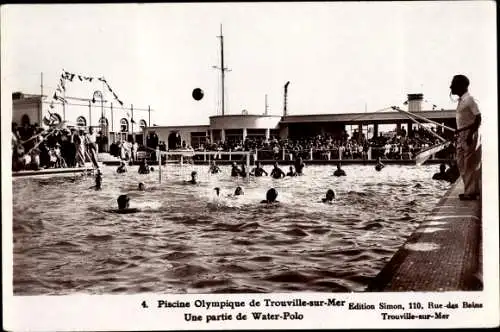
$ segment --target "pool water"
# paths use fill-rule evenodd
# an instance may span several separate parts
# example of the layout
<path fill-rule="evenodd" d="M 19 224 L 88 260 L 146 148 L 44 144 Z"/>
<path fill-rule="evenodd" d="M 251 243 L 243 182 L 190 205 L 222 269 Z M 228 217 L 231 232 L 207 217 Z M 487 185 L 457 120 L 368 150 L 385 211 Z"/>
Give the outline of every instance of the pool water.
<path fill-rule="evenodd" d="M 137 167 L 129 167 L 129 173 L 117 174 L 114 167 L 104 167 L 102 191 L 90 189 L 94 183 L 93 177 L 81 175 L 49 176 L 13 179 L 14 291 L 17 295 L 66 294 L 126 294 L 144 292 L 182 293 L 295 292 L 337 292 L 362 291 L 429 212 L 433 209 L 450 185 L 444 182 L 430 180 L 438 166 L 406 166 L 388 165 L 380 172 L 375 171 L 374 166 L 344 165 L 347 177 L 333 177 L 334 166 L 306 166 L 304 176 L 277 180 L 267 177 L 244 179 L 230 177 L 230 166 L 222 166 L 222 174 L 208 175 L 208 166 L 170 165 L 163 167 L 161 185 L 157 167 L 150 175 L 138 175 Z M 118 214 L 109 212 L 117 207 L 116 199 L 121 194 L 129 194 L 132 206 L 141 211 L 133 214 Z M 259 204 L 270 187 L 278 189 L 278 205 Z M 198 170 L 200 185 L 184 185 L 182 179 L 188 179 L 192 170 Z M 333 204 L 320 203 L 329 187 L 338 195 Z M 244 188 L 245 196 L 230 196 L 238 184 Z M 137 191 L 138 182 L 145 182 L 146 191 Z M 214 187 L 221 187 L 221 196 L 216 196 Z"/>

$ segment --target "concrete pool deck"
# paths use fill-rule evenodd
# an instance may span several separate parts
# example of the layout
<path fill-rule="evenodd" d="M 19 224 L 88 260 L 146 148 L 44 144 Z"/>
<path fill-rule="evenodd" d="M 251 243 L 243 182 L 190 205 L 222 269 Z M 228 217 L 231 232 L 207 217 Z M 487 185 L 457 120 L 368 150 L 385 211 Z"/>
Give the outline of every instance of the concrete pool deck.
<path fill-rule="evenodd" d="M 370 292 L 385 291 L 472 291 L 482 290 L 482 238 L 481 231 L 482 227 L 481 200 L 465 201 L 459 200 L 458 195 L 463 192 L 463 185 L 460 178 L 449 190 L 433 210 L 386 265 L 367 288 Z"/>

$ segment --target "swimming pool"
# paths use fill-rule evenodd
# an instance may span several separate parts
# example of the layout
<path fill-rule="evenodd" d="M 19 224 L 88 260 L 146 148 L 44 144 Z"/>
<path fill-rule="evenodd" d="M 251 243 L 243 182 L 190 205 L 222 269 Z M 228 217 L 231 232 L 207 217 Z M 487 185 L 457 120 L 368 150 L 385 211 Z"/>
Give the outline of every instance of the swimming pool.
<path fill-rule="evenodd" d="M 72 175 L 13 179 L 14 291 L 16 295 L 66 294 L 82 293 L 97 294 L 125 294 L 143 292 L 188 293 L 287 292 L 309 291 L 328 292 L 362 291 L 412 232 L 426 214 L 430 212 L 449 187 L 448 183 L 430 180 L 438 166 L 406 166 L 388 165 L 379 173 L 372 166 L 355 165 L 343 166 L 348 176 L 339 178 L 332 176 L 334 168 L 326 166 L 306 166 L 304 176 L 277 180 L 267 177 L 244 179 L 231 179 L 229 166 L 222 166 L 222 174 L 208 175 L 208 166 L 168 165 L 163 172 L 162 184 L 158 184 L 158 170 L 148 175 L 137 175 L 138 166 L 130 167 L 128 173 L 116 175 L 114 167 L 103 167 L 103 191 L 89 189 L 95 181 L 92 177 Z M 106 211 L 117 207 L 116 198 L 123 193 L 130 194 L 132 207 L 139 207 L 142 211 L 134 214 L 115 214 Z M 269 206 L 260 203 L 269 187 L 278 189 L 279 206 Z M 197 170 L 201 183 L 197 185 L 182 185 L 192 170 Z M 328 188 L 334 189 L 337 197 L 332 205 L 320 203 Z M 238 184 L 244 188 L 245 196 L 227 197 Z M 147 189 L 144 193 L 137 190 L 138 182 L 145 182 Z M 221 187 L 221 197 L 216 197 L 213 187 Z"/>

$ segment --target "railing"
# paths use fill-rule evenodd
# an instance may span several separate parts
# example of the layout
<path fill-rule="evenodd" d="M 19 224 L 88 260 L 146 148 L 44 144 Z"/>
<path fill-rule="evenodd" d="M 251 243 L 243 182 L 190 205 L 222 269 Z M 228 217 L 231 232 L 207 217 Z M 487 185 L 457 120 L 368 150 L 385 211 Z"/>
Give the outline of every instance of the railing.
<path fill-rule="evenodd" d="M 374 160 L 378 158 L 384 159 L 407 160 L 412 160 L 421 149 L 415 149 L 411 150 L 399 146 L 399 147 L 387 149 L 383 147 L 356 148 L 350 149 L 344 147 L 327 149 L 322 148 L 294 149 L 287 148 L 275 149 L 253 149 L 249 151 L 236 150 L 222 151 L 209 151 L 205 150 L 189 151 L 172 150 L 166 152 L 168 160 L 162 151 L 163 158 L 162 162 L 170 161 L 179 162 L 182 154 L 185 160 L 191 160 L 199 162 L 222 161 L 229 161 L 244 162 L 248 153 L 251 161 L 266 160 L 294 161 L 300 157 L 305 161 L 354 160 Z M 432 159 L 446 159 L 450 157 L 449 151 L 439 151 Z M 155 151 L 150 151 L 149 160 L 157 160 Z"/>

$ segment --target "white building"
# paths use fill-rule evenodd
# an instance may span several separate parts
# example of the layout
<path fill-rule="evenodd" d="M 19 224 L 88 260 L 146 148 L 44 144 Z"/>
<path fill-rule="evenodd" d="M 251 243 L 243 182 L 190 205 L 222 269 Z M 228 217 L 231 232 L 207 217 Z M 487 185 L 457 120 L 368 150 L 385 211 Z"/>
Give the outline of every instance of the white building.
<path fill-rule="evenodd" d="M 196 149 L 202 144 L 204 144 L 208 141 L 212 142 L 225 141 L 223 142 L 240 141 L 244 141 L 246 137 L 253 138 L 263 138 L 268 139 L 272 137 L 277 137 L 280 135 L 279 128 L 279 124 L 282 117 L 273 115 L 260 115 L 239 114 L 235 115 L 213 116 L 209 117 L 210 125 L 188 126 L 156 126 L 144 128 L 146 136 L 153 132 L 158 135 L 159 141 L 163 141 L 169 149 L 174 149 L 177 143 L 185 142 L 186 146 L 190 146 Z"/>
<path fill-rule="evenodd" d="M 150 118 L 147 110 L 137 110 L 130 106 L 126 108 L 108 101 L 99 99 L 67 98 L 68 103 L 64 104 L 59 101 L 53 104 L 54 108 L 50 108 L 51 99 L 47 97 L 42 97 L 39 95 L 26 95 L 20 92 L 12 93 L 13 106 L 12 122 L 19 125 L 28 124 L 37 124 L 43 127 L 47 127 L 46 120 L 51 118 L 57 121 L 66 121 L 69 128 L 81 128 L 86 130 L 92 126 L 98 133 L 102 131 L 107 139 L 108 145 L 103 147 L 104 151 L 108 150 L 110 144 L 122 140 L 134 139 L 142 143 L 144 138 L 143 134 Z"/>

